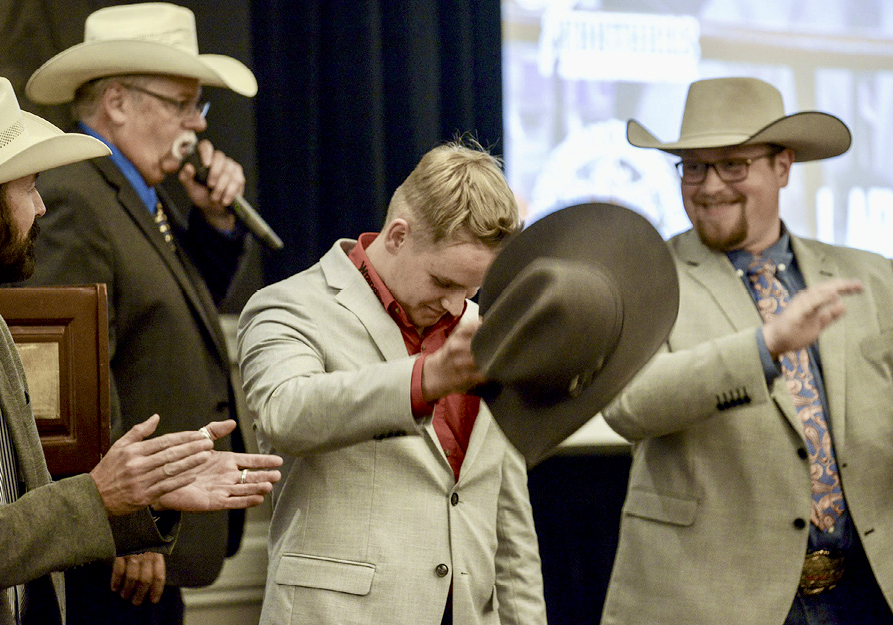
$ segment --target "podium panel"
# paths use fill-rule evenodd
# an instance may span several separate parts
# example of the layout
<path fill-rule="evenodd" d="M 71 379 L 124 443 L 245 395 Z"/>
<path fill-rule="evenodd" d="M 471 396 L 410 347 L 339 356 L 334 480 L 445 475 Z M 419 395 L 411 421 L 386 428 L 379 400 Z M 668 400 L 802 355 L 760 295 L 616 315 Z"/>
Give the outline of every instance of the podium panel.
<path fill-rule="evenodd" d="M 107 297 L 105 284 L 85 286 L 1 288 L 0 293 L 0 313 L 9 327 L 26 372 L 32 408 L 50 473 L 56 478 L 90 471 L 110 446 L 110 402 Z"/>

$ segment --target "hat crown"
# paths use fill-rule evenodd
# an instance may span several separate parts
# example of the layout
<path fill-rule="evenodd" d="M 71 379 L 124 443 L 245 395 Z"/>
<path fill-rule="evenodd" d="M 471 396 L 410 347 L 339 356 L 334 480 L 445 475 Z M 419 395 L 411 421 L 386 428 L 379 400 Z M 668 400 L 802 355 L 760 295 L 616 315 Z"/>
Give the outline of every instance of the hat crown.
<path fill-rule="evenodd" d="M 23 121 L 23 117 L 11 83 L 8 79 L 0 77 L 0 164 L 6 161 L 10 156 L 19 152 L 21 144 L 28 143 L 28 133 Z"/>
<path fill-rule="evenodd" d="M 113 40 L 131 40 L 152 42 L 167 45 L 197 56 L 198 48 L 195 19 L 192 11 L 187 8 L 163 2 L 155 2 L 102 8 L 89 15 L 85 23 L 84 42 L 91 42 Z"/>
<path fill-rule="evenodd" d="M 577 395 L 593 380 L 615 348 L 622 323 L 623 307 L 619 292 L 609 272 L 597 264 L 557 258 L 543 257 L 535 260 L 522 269 L 489 309 L 490 323 L 510 327 L 509 331 L 500 336 L 490 335 L 477 337 L 476 359 L 487 377 L 520 388 L 531 401 L 557 402 L 565 397 Z"/>
<path fill-rule="evenodd" d="M 740 135 L 744 137 L 751 137 L 762 129 L 785 116 L 782 96 L 774 86 L 757 79 L 741 77 L 702 80 L 692 83 L 688 92 L 680 132 L 680 141 L 700 137 L 716 135 Z"/>

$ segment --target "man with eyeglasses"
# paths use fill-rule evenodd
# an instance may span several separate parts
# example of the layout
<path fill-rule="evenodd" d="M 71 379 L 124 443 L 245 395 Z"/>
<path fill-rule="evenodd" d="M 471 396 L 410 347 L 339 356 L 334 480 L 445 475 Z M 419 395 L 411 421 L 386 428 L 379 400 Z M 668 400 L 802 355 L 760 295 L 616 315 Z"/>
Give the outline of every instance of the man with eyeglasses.
<path fill-rule="evenodd" d="M 602 414 L 613 429 L 634 443 L 633 461 L 618 546 L 601 623 L 607 625 L 626 623 L 772 625 L 893 623 L 888 597 L 893 595 L 893 381 L 893 265 L 878 255 L 803 239 L 788 231 L 780 217 L 779 197 L 795 162 L 832 158 L 849 149 L 851 135 L 843 121 L 821 112 L 804 112 L 785 116 L 781 96 L 773 86 L 752 78 L 720 78 L 692 83 L 688 92 L 679 140 L 664 143 L 631 119 L 627 137 L 634 146 L 659 149 L 677 156 L 683 204 L 694 228 L 670 240 L 680 280 L 680 312 L 664 349 Z"/>
<path fill-rule="evenodd" d="M 164 2 L 105 7 L 86 19 L 84 41 L 54 56 L 32 75 L 25 89 L 31 100 L 45 105 L 70 102 L 81 131 L 105 142 L 112 155 L 63 167 L 41 176 L 38 185 L 48 210 L 36 248 L 39 261 L 32 285 L 107 283 L 109 300 L 113 440 L 152 411 L 160 413 L 159 433 L 198 428 L 208 422 L 237 416 L 227 350 L 217 311 L 244 256 L 245 234 L 228 208 L 246 185 L 242 167 L 203 139 L 196 147 L 209 172 L 207 188 L 195 181 L 193 165 L 181 166 L 183 151 L 206 127 L 207 106 L 201 102 L 202 85 L 224 87 L 251 97 L 258 90 L 254 75 L 244 64 L 230 57 L 198 53 L 194 14 L 190 10 Z M 151 554 L 117 559 L 113 567 L 92 564 L 67 574 L 69 623 L 181 623 L 184 615 L 180 587 L 208 586 L 217 578 L 226 555 L 236 552 L 241 536 L 243 517 L 223 512 L 184 516 L 176 549 L 167 557 Z M 167 176 L 177 175 L 191 206 L 180 205 L 159 186 Z M 221 443 L 241 451 L 242 443 L 237 431 Z"/>

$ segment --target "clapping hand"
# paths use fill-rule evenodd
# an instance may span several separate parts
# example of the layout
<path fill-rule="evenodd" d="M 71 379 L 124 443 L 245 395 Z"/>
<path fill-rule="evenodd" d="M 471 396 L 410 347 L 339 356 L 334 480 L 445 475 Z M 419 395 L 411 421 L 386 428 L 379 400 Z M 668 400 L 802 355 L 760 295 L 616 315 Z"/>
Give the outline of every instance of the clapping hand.
<path fill-rule="evenodd" d="M 272 491 L 272 484 L 279 481 L 281 474 L 276 468 L 282 464 L 282 458 L 274 455 L 239 453 L 224 451 L 211 451 L 209 460 L 184 473 L 195 479 L 188 484 L 161 496 L 153 507 L 157 509 L 172 509 L 187 512 L 200 512 L 251 507 L 263 503 L 264 495 Z M 212 441 L 228 434 L 237 426 L 234 420 L 213 422 L 201 430 Z"/>
<path fill-rule="evenodd" d="M 96 485 L 105 508 L 110 516 L 129 514 L 152 505 L 160 509 L 167 508 L 190 512 L 243 508 L 259 505 L 281 476 L 276 469 L 283 461 L 277 456 L 213 451 L 213 441 L 231 432 L 237 424 L 232 420 L 214 422 L 199 430 L 172 433 L 146 440 L 155 430 L 159 421 L 159 415 L 154 415 L 145 421 L 133 427 L 111 446 L 108 452 L 90 473 Z"/>

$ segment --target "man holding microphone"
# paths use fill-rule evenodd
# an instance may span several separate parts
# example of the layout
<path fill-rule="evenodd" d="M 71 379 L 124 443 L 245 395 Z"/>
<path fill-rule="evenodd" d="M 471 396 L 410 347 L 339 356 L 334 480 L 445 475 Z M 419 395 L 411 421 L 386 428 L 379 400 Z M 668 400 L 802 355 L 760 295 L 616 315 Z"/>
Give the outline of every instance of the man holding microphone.
<path fill-rule="evenodd" d="M 198 54 L 194 15 L 188 9 L 166 3 L 147 3 L 102 8 L 87 17 L 84 41 L 58 54 L 33 73 L 25 90 L 30 99 L 41 104 L 71 103 L 81 131 L 104 141 L 113 154 L 64 167 L 41 176 L 38 186 L 47 208 L 36 250 L 39 260 L 32 285 L 107 283 L 109 302 L 113 440 L 152 411 L 160 413 L 159 433 L 199 428 L 209 421 L 235 417 L 236 410 L 226 347 L 215 305 L 223 299 L 244 255 L 245 232 L 228 208 L 244 190 L 245 180 L 242 167 L 203 139 L 196 147 L 208 171 L 207 186 L 197 183 L 193 165 L 181 166 L 182 155 L 173 149 L 206 129 L 201 93 L 202 85 L 225 87 L 250 98 L 258 87 L 252 72 L 235 58 Z M 184 516 L 176 551 L 164 558 L 154 553 L 117 559 L 114 570 L 97 565 L 68 577 L 69 623 L 182 623 L 183 607 L 179 586 L 207 586 L 217 578 L 224 559 L 238 548 L 243 518 L 217 512 Z M 158 185 L 170 174 L 177 174 L 192 207 L 178 206 Z M 140 602 L 146 586 L 157 586 L 162 579 L 167 586 L 158 603 Z M 231 447 L 241 451 L 237 428 Z M 228 437 L 218 442 L 218 448 L 231 446 Z"/>

